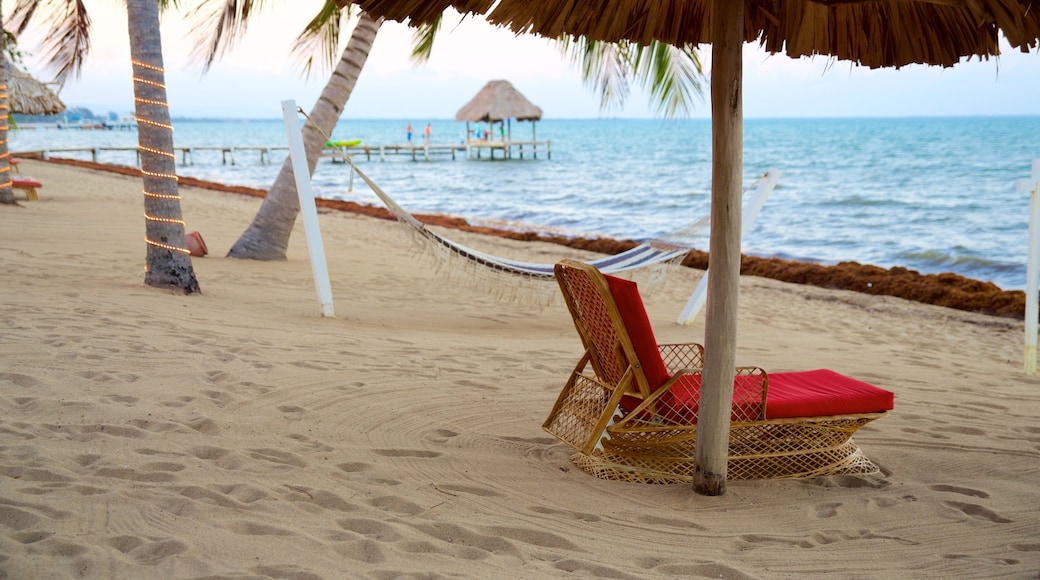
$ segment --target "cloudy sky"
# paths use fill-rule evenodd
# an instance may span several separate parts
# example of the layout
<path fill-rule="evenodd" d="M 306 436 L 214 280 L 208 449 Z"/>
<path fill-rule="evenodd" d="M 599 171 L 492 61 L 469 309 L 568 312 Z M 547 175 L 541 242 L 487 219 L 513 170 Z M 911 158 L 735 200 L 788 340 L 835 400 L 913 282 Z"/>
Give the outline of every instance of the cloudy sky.
<path fill-rule="evenodd" d="M 653 117 L 653 110 L 645 94 L 635 91 L 623 109 L 601 111 L 597 94 L 583 85 L 579 73 L 550 41 L 534 37 L 519 37 L 472 18 L 445 27 L 430 63 L 419 67 L 410 62 L 411 31 L 403 25 L 388 22 L 381 28 L 371 54 L 345 112 L 344 118 L 448 119 L 490 79 L 507 79 L 543 110 L 546 118 Z M 870 70 L 821 58 L 796 60 L 766 54 L 752 45 L 745 46 L 745 117 L 853 117 L 1009 115 L 1040 115 L 1040 53 L 1021 54 L 1006 47 L 999 60 L 965 62 L 950 69 L 916 66 L 895 70 Z M 162 33 L 169 103 L 174 117 L 241 118 L 280 118 L 280 101 L 293 99 L 306 108 L 313 104 L 328 75 L 319 71 L 305 79 L 298 61 L 290 55 L 292 41 L 321 4 L 316 0 L 300 0 L 293 2 L 267 2 L 237 47 L 203 77 L 200 67 L 189 58 L 194 43 L 190 24 L 180 13 L 163 17 Z M 80 78 L 69 81 L 59 94 L 69 106 L 84 106 L 99 114 L 133 111 L 131 73 L 125 11 L 118 0 L 84 0 L 94 24 L 92 51 Z M 20 48 L 33 54 L 24 63 L 35 76 L 48 80 L 54 74 L 39 61 L 40 29 L 23 37 Z M 709 106 L 700 102 L 692 116 L 709 117 Z M 14 9 L 14 0 L 2 2 L 5 16 Z"/>

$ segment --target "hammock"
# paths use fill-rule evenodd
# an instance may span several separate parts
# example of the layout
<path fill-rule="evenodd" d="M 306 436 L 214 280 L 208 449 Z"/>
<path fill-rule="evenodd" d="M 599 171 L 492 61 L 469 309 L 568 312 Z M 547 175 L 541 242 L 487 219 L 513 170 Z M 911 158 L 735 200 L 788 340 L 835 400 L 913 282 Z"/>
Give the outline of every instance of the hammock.
<path fill-rule="evenodd" d="M 537 278 L 553 279 L 554 263 L 536 263 L 519 261 L 492 255 L 471 248 L 436 233 L 401 207 L 379 186 L 357 167 L 348 156 L 345 160 L 380 199 L 391 213 L 401 221 L 413 227 L 419 235 L 442 249 L 480 265 L 499 272 Z M 709 217 L 704 217 L 682 228 L 640 244 L 624 252 L 588 262 L 605 273 L 614 273 L 680 259 L 693 248 L 693 241 L 705 232 L 710 222 Z"/>
<path fill-rule="evenodd" d="M 433 231 L 403 208 L 369 177 L 348 156 L 344 159 L 398 220 L 410 226 L 416 234 L 417 241 L 451 261 L 459 261 L 478 266 L 493 273 L 514 275 L 523 279 L 542 280 L 554 279 L 554 263 L 538 263 L 519 261 L 484 253 L 447 238 Z M 586 262 L 602 272 L 612 274 L 649 266 L 679 262 L 693 248 L 694 241 L 702 236 L 710 224 L 710 216 L 706 216 L 669 233 L 647 241 L 621 253 Z M 757 214 L 765 199 L 775 186 L 780 172 L 770 171 L 757 180 L 753 198 L 749 202 L 744 221 L 745 229 Z M 701 281 L 698 291 L 705 287 L 707 275 Z M 696 313 L 683 312 L 687 319 L 691 319 Z"/>

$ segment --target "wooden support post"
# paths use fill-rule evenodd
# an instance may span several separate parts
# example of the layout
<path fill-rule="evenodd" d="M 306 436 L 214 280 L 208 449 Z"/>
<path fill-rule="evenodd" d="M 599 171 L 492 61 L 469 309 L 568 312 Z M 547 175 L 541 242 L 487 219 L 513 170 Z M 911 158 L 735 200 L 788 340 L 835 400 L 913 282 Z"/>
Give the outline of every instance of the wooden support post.
<path fill-rule="evenodd" d="M 742 111 L 742 56 L 744 3 L 730 0 L 713 0 L 711 92 L 713 146 L 710 249 L 709 260 L 712 271 L 708 287 L 705 339 L 705 362 L 697 428 L 693 482 L 694 491 L 702 495 L 717 496 L 725 493 L 735 360 L 739 284 L 743 134 Z"/>

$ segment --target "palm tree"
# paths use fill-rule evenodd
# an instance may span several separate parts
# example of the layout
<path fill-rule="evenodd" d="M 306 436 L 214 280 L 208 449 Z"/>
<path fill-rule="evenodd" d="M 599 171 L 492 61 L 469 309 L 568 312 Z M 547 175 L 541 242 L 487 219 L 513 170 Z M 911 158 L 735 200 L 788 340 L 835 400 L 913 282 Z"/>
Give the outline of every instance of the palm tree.
<path fill-rule="evenodd" d="M 134 96 L 142 174 L 146 225 L 147 267 L 145 282 L 151 286 L 181 288 L 188 294 L 200 291 L 186 247 L 185 230 L 180 207 L 173 149 L 172 129 L 166 93 L 159 22 L 159 8 L 156 0 L 127 0 L 131 56 L 134 73 Z"/>
<path fill-rule="evenodd" d="M 647 45 L 628 43 L 610 44 L 580 38 L 560 40 L 562 49 L 581 65 L 586 81 L 599 89 L 604 107 L 622 103 L 628 94 L 629 76 L 649 87 L 661 113 L 672 115 L 690 111 L 695 96 L 701 95 L 701 67 L 697 56 L 689 47 L 677 48 L 658 43 Z M 316 102 L 303 131 L 309 171 L 312 175 L 327 136 L 331 134 L 360 74 L 382 22 L 373 19 L 362 11 L 335 71 Z M 269 260 L 285 260 L 289 237 L 299 207 L 298 196 L 292 175 L 290 161 L 286 159 L 280 172 L 251 224 L 228 252 L 229 257 Z M 224 0 L 222 9 L 211 12 L 210 17 L 216 24 L 203 44 L 207 67 L 242 34 L 255 2 L 258 8 L 261 0 Z M 345 0 L 327 0 L 319 13 L 297 40 L 297 50 L 321 44 L 330 62 L 338 36 L 340 19 L 350 17 L 350 3 Z M 416 31 L 413 56 L 418 62 L 428 59 L 440 24 L 439 20 Z M 313 61 L 307 60 L 308 71 Z"/>
<path fill-rule="evenodd" d="M 127 0 L 128 22 L 134 77 L 135 108 L 139 123 L 138 137 L 141 156 L 146 228 L 146 284 L 157 287 L 182 289 L 186 294 L 200 291 L 188 253 L 175 173 L 175 158 L 173 154 L 172 130 L 166 95 L 159 23 L 159 7 L 177 3 L 166 0 Z M 64 0 L 64 13 L 48 16 L 52 25 L 43 47 L 50 55 L 50 64 L 58 69 L 56 80 L 63 83 L 70 75 L 78 75 L 84 58 L 89 51 L 90 19 L 82 2 L 78 0 Z M 22 0 L 16 6 L 12 20 L 17 34 L 23 32 L 43 4 L 43 0 Z M 0 171 L 7 162 L 5 157 L 0 163 Z"/>
<path fill-rule="evenodd" d="M 0 203 L 11 205 L 16 203 L 13 193 L 12 183 L 10 178 L 11 172 L 8 144 L 9 116 L 10 109 L 8 99 L 6 66 L 0 64 Z M 7 32 L 0 24 L 0 57 L 7 53 Z M 0 6 L 0 23 L 3 22 L 2 6 Z"/>
<path fill-rule="evenodd" d="M 11 119 L 10 92 L 8 88 L 8 66 L 13 66 L 20 61 L 21 54 L 16 45 L 16 38 L 0 24 L 0 58 L 3 58 L 3 62 L 0 66 L 0 204 L 17 205 L 13 192 L 11 177 L 11 170 L 9 144 L 9 131 L 11 127 Z M 0 23 L 4 22 L 3 17 L 2 7 L 0 7 Z"/>

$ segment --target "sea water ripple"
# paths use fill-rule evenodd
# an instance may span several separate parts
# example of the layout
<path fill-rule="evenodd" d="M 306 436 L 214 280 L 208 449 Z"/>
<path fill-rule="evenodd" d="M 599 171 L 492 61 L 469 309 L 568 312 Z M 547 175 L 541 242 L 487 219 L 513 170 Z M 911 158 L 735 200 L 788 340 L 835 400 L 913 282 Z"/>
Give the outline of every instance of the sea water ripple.
<path fill-rule="evenodd" d="M 1032 159 L 1040 157 L 1040 117 L 983 117 L 975 118 L 801 119 L 747 119 L 744 124 L 745 187 L 750 188 L 758 177 L 773 167 L 782 172 L 779 184 L 744 240 L 744 253 L 826 263 L 854 261 L 886 267 L 901 266 L 927 273 L 953 272 L 1011 289 L 1024 288 L 1028 237 L 1029 194 L 1015 189 L 1015 180 L 1029 177 Z M 384 161 L 355 158 L 366 173 L 409 211 L 458 215 L 474 221 L 575 235 L 597 235 L 640 240 L 665 233 L 707 214 L 710 206 L 711 128 L 708 120 L 549 120 L 536 123 L 534 138 L 552 141 L 551 160 L 542 151 L 538 159 L 479 161 L 437 156 L 429 161 L 412 161 L 410 155 L 390 156 Z M 281 120 L 174 122 L 176 147 L 284 146 L 287 141 Z M 178 174 L 230 184 L 269 188 L 287 152 L 274 151 L 271 164 L 260 164 L 257 151 L 236 151 L 234 165 L 223 163 L 219 151 L 196 151 L 191 164 L 178 163 Z M 12 131 L 11 148 L 15 152 L 60 147 L 135 147 L 136 131 L 45 130 Z M 351 191 L 348 166 L 323 160 L 313 176 L 315 195 L 378 204 L 378 199 L 357 179 Z M 360 139 L 371 145 L 405 144 L 404 120 L 342 120 L 333 134 L 333 139 Z M 459 143 L 465 138 L 466 125 L 452 121 L 432 119 L 433 143 Z M 134 153 L 104 152 L 99 162 L 135 165 Z M 532 139 L 531 123 L 511 123 L 513 139 Z M 59 156 L 89 159 L 90 153 L 54 153 Z"/>

